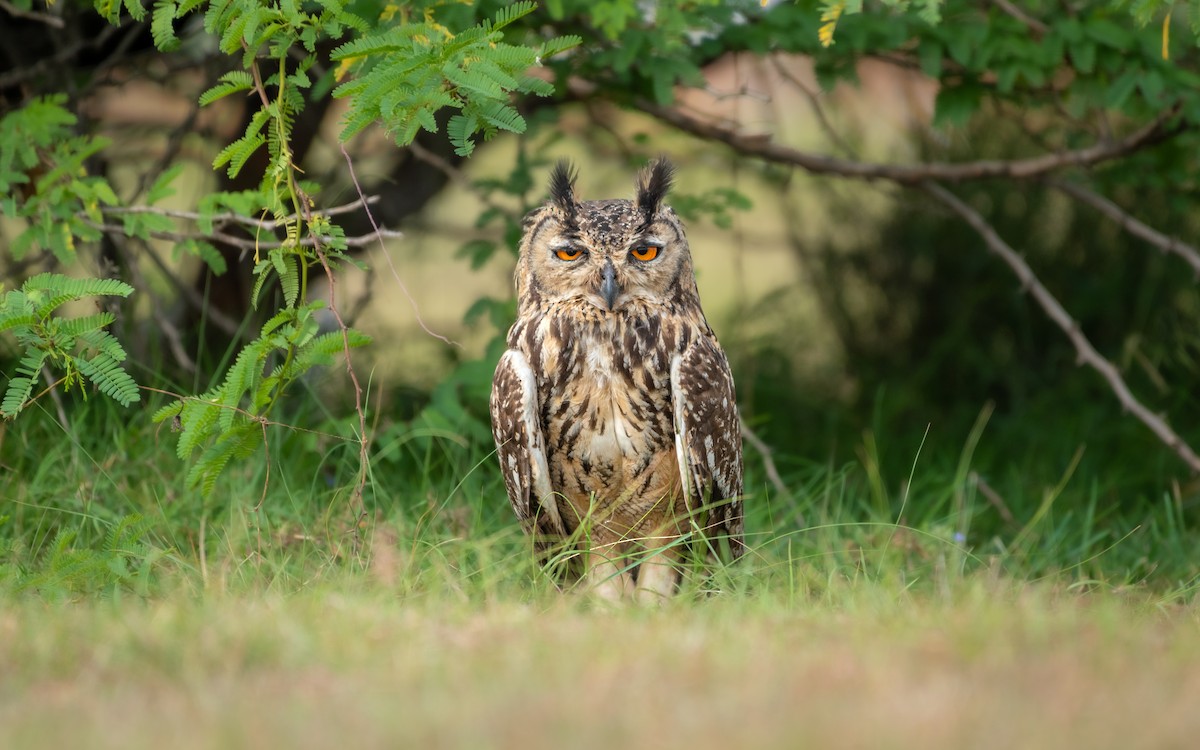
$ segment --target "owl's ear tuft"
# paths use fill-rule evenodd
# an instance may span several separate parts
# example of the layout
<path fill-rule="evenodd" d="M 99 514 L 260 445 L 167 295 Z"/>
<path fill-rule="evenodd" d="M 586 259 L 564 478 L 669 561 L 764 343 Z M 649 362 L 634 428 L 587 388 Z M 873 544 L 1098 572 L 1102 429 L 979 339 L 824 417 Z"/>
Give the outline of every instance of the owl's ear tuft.
<path fill-rule="evenodd" d="M 570 217 L 574 216 L 578 204 L 575 196 L 574 189 L 577 173 L 572 164 L 566 160 L 561 160 L 555 166 L 551 174 L 550 183 L 550 190 L 551 202 Z"/>
<path fill-rule="evenodd" d="M 643 171 L 639 177 L 637 183 L 636 205 L 639 212 L 643 214 L 647 223 L 651 221 L 659 209 L 663 200 L 671 188 L 675 171 L 674 166 L 665 158 L 659 158 Z"/>

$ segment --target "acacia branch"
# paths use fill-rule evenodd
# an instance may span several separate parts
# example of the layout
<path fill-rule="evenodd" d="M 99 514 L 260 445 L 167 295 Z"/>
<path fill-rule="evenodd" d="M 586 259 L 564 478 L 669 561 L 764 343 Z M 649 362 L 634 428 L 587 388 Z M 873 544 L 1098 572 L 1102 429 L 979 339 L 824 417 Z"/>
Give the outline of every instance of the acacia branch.
<path fill-rule="evenodd" d="M 1050 319 L 1065 333 L 1077 350 L 1079 361 L 1088 365 L 1101 374 L 1124 408 L 1135 416 L 1180 457 L 1194 473 L 1200 473 L 1200 459 L 1190 446 L 1161 419 L 1134 397 L 1116 367 L 1098 352 L 1082 332 L 1078 324 L 1040 281 L 1022 257 L 1004 241 L 983 216 L 937 183 L 927 182 L 920 187 L 967 222 L 982 238 L 990 251 L 999 257 L 1006 263 Z"/>
<path fill-rule="evenodd" d="M 843 159 L 809 152 L 773 142 L 769 135 L 744 133 L 688 114 L 681 110 L 638 99 L 633 104 L 640 110 L 679 129 L 701 138 L 725 143 L 740 153 L 798 167 L 815 174 L 827 174 L 864 179 L 883 179 L 906 185 L 916 185 L 928 180 L 955 182 L 993 178 L 1030 179 L 1070 166 L 1087 167 L 1121 157 L 1179 134 L 1185 129 L 1185 124 L 1166 125 L 1178 110 L 1178 104 L 1166 109 L 1148 123 L 1120 139 L 1102 141 L 1085 148 L 1051 153 L 1025 159 L 1003 160 L 985 160 L 957 163 L 935 162 L 913 165 L 886 164 Z"/>
<path fill-rule="evenodd" d="M 1126 212 L 1110 200 L 1077 184 L 1058 180 L 1047 180 L 1046 184 L 1097 210 L 1114 221 L 1125 231 L 1132 235 L 1148 242 L 1165 252 L 1177 255 L 1190 265 L 1196 275 L 1200 278 L 1200 250 L 1189 244 L 1183 242 L 1173 236 L 1169 236 L 1140 221 Z"/>

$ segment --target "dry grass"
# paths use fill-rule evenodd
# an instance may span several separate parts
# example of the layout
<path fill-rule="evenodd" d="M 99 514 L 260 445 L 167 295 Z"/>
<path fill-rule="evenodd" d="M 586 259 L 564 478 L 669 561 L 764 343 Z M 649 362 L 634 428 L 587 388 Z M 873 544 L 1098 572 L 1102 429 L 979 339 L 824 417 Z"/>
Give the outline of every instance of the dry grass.
<path fill-rule="evenodd" d="M 1189 747 L 1200 733 L 1200 614 L 1195 607 L 1162 607 L 1118 594 L 1082 595 L 1030 586 L 967 581 L 948 600 L 924 600 L 871 583 L 795 607 L 759 595 L 674 603 L 660 610 L 591 611 L 576 598 L 482 604 L 401 598 L 381 591 L 183 596 L 148 602 L 108 602 L 53 606 L 27 600 L 0 613 L 0 747 L 202 748 L 451 747 L 789 747 L 938 748 Z"/>

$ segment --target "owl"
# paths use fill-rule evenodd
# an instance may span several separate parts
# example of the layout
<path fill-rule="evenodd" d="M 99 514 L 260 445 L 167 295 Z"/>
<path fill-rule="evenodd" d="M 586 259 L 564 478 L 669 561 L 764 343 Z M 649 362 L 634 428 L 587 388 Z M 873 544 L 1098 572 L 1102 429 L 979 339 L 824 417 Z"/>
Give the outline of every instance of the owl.
<path fill-rule="evenodd" d="M 681 220 L 664 202 L 675 172 L 668 161 L 659 159 L 638 176 L 634 200 L 578 200 L 573 168 L 563 161 L 551 173 L 549 202 L 525 216 L 515 277 L 518 300 L 518 318 L 507 334 L 507 347 L 496 368 L 490 402 L 492 429 L 509 500 L 520 522 L 542 554 L 565 550 L 586 587 L 605 599 L 662 600 L 677 592 L 687 554 L 715 557 L 723 538 L 734 560 L 744 553 L 742 445 L 734 385 L 727 359 L 702 312 L 690 251 Z"/>

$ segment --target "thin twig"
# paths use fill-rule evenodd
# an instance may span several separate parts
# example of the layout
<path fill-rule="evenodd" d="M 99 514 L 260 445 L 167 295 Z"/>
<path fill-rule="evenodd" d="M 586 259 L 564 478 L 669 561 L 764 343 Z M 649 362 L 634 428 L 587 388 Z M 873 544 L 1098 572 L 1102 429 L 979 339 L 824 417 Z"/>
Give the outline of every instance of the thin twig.
<path fill-rule="evenodd" d="M 268 419 L 237 406 L 218 403 L 204 399 L 198 396 L 187 395 L 172 391 L 143 385 L 138 385 L 139 390 L 155 393 L 171 397 L 181 402 L 194 401 L 202 402 L 207 405 L 215 405 L 223 409 L 228 409 L 244 416 L 251 421 L 260 422 L 268 426 L 280 427 L 288 430 L 306 433 L 325 438 L 349 442 L 353 439 L 344 436 L 291 424 Z"/>
<path fill-rule="evenodd" d="M 5 11 L 14 17 L 27 19 L 37 21 L 57 29 L 62 29 L 65 25 L 63 19 L 57 16 L 33 11 L 24 10 L 13 5 L 6 0 L 0 0 L 0 9 Z"/>
<path fill-rule="evenodd" d="M 193 309 L 204 311 L 207 306 L 206 316 L 226 334 L 232 337 L 236 337 L 240 328 L 240 323 L 217 309 L 207 305 L 199 293 L 192 287 L 182 282 L 168 266 L 165 261 L 157 252 L 150 243 L 142 243 L 141 247 L 164 275 L 168 281 Z"/>
<path fill-rule="evenodd" d="M 1046 184 L 1097 210 L 1114 221 L 1125 231 L 1132 235 L 1148 242 L 1165 252 L 1177 255 L 1190 265 L 1196 275 L 1200 277 L 1200 250 L 1189 244 L 1182 242 L 1176 237 L 1167 235 L 1136 219 L 1110 200 L 1077 184 L 1059 180 L 1047 180 Z"/>
<path fill-rule="evenodd" d="M 1082 332 L 1078 324 L 1040 281 L 1022 257 L 1000 237 L 993 227 L 976 211 L 940 185 L 929 182 L 921 185 L 922 189 L 956 213 L 980 235 L 989 249 L 1006 263 L 1050 319 L 1065 333 L 1077 350 L 1079 361 L 1092 367 L 1105 379 L 1123 407 L 1137 418 L 1182 459 L 1194 473 L 1200 473 L 1200 459 L 1189 445 L 1160 418 L 1134 397 L 1116 367 L 1098 352 Z"/>
<path fill-rule="evenodd" d="M 431 330 L 425 323 L 415 300 L 401 279 L 383 242 L 385 234 L 379 227 L 368 206 L 363 206 L 378 241 L 378 246 L 386 261 L 394 279 L 410 303 L 417 321 L 419 325 L 425 333 L 446 343 L 461 349 L 462 345 L 446 337 Z M 339 147 L 346 160 L 352 181 L 361 200 L 365 201 L 365 195 L 356 175 L 351 158 L 344 145 L 339 143 Z"/>
<path fill-rule="evenodd" d="M 443 174 L 451 181 L 473 194 L 487 207 L 500 211 L 506 211 L 505 207 L 494 200 L 489 194 L 482 190 L 474 183 L 460 170 L 440 155 L 428 149 L 415 141 L 406 146 L 408 150 L 419 160 L 433 167 Z"/>
<path fill-rule="evenodd" d="M 766 475 L 778 494 L 788 498 L 794 497 L 781 478 L 773 459 L 773 451 L 745 422 L 739 418 L 740 430 L 743 437 L 761 457 Z"/>
<path fill-rule="evenodd" d="M 786 81 L 796 88 L 805 96 L 822 130 L 834 145 L 839 149 L 849 158 L 856 158 L 855 151 L 845 140 L 829 120 L 816 92 L 813 91 L 791 71 L 784 64 L 777 56 L 770 56 L 770 60 L 775 71 Z"/>
<path fill-rule="evenodd" d="M 1005 13 L 1023 24 L 1037 35 L 1044 35 L 1048 30 L 1047 24 L 1027 14 L 1008 0 L 991 0 L 992 4 L 994 5 Z"/>
<path fill-rule="evenodd" d="M 968 476 L 968 481 L 976 487 L 979 491 L 997 511 L 1005 523 L 1014 527 L 1016 523 L 1015 517 L 1000 494 L 994 490 L 987 481 L 975 471 L 971 471 Z"/>
<path fill-rule="evenodd" d="M 65 377 L 55 381 L 48 365 L 43 365 L 41 372 L 48 385 L 44 390 L 21 405 L 20 409 L 24 409 L 48 393 L 54 403 L 58 419 L 65 432 L 70 432 L 69 420 L 66 415 L 63 402 L 57 386 L 65 382 Z"/>
<path fill-rule="evenodd" d="M 359 423 L 359 455 L 360 463 L 356 488 L 354 494 L 355 505 L 361 519 L 365 514 L 364 490 L 368 475 L 369 459 L 368 454 L 369 442 L 363 405 L 363 391 L 352 364 L 349 330 L 339 311 L 336 299 L 336 280 L 322 248 L 317 246 L 316 253 L 328 280 L 329 308 L 336 320 L 342 335 L 346 369 L 353 385 L 355 409 Z"/>

